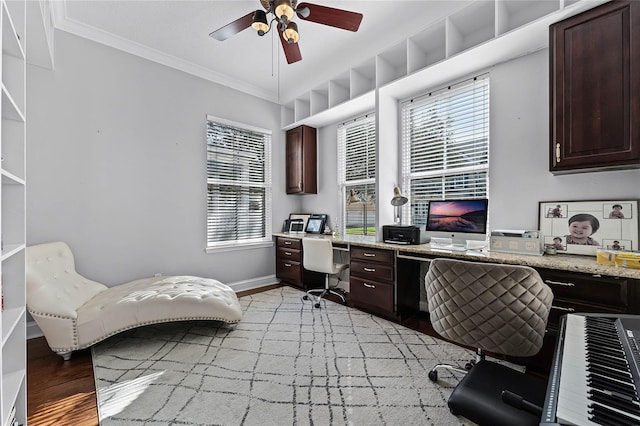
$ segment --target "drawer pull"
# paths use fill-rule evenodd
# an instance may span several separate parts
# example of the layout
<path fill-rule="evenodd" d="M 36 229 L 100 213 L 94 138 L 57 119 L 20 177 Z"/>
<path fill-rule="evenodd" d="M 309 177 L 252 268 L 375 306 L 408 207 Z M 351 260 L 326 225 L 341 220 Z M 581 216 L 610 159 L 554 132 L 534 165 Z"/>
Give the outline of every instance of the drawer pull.
<path fill-rule="evenodd" d="M 285 255 L 290 256 L 293 254 L 290 252 L 284 252 Z"/>
<path fill-rule="evenodd" d="M 289 241 L 285 241 L 284 244 L 286 245 L 290 245 L 293 243 Z"/>
<path fill-rule="evenodd" d="M 367 272 L 374 272 L 377 270 L 374 268 L 370 268 L 364 267 L 363 270 Z"/>
<path fill-rule="evenodd" d="M 575 287 L 575 285 L 574 283 L 566 282 L 562 282 L 550 280 L 545 280 L 545 283 L 553 285 L 557 285 L 569 287 Z"/>
<path fill-rule="evenodd" d="M 363 283 L 363 284 L 365 287 L 374 289 L 376 288 L 375 285 L 367 284 L 368 283 Z"/>
<path fill-rule="evenodd" d="M 560 311 L 571 312 L 575 312 L 575 309 L 573 308 L 569 308 L 552 305 L 551 309 L 562 310 Z"/>
<path fill-rule="evenodd" d="M 285 263 L 284 266 L 287 267 L 291 267 L 292 265 L 288 263 Z"/>
<path fill-rule="evenodd" d="M 362 254 L 366 257 L 374 257 L 377 255 L 374 253 L 366 253 L 366 252 Z"/>

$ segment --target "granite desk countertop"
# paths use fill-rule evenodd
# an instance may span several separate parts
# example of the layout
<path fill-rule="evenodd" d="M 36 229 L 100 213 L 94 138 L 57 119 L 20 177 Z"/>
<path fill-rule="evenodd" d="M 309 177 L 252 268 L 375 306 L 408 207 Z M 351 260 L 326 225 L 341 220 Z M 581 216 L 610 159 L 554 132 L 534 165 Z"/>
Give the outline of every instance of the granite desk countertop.
<path fill-rule="evenodd" d="M 351 235 L 322 235 L 299 233 L 274 233 L 273 237 L 283 237 L 300 239 L 308 237 L 331 239 L 335 245 L 349 245 L 394 250 L 400 255 L 406 257 L 417 256 L 439 256 L 469 260 L 487 261 L 499 263 L 522 265 L 538 268 L 612 276 L 640 279 L 640 269 L 624 268 L 615 266 L 598 264 L 595 257 L 588 256 L 560 254 L 539 256 L 496 252 L 492 251 L 470 251 L 462 252 L 431 249 L 430 244 L 412 245 L 403 245 L 393 244 L 376 241 L 375 237 Z"/>

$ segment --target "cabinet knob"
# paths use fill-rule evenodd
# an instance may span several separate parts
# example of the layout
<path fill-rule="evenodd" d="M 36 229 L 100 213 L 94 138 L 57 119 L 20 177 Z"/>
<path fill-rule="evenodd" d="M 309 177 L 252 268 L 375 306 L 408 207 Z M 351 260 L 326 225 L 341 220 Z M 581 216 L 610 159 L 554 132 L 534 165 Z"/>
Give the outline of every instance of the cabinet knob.
<path fill-rule="evenodd" d="M 287 267 L 291 267 L 292 265 L 288 263 L 285 263 L 284 266 Z"/>
<path fill-rule="evenodd" d="M 291 256 L 291 252 L 284 252 L 285 255 L 290 256 Z"/>
<path fill-rule="evenodd" d="M 556 161 L 558 164 L 561 160 L 561 154 L 560 143 L 556 143 L 556 147 L 555 151 L 556 155 Z"/>

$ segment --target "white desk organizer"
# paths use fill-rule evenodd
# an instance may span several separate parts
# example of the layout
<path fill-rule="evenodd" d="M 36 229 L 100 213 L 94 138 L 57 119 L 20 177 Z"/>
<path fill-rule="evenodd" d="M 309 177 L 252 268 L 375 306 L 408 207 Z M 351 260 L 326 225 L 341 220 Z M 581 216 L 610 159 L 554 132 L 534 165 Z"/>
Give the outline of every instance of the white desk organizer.
<path fill-rule="evenodd" d="M 490 251 L 520 254 L 535 255 L 543 255 L 543 247 L 542 238 L 539 231 L 521 230 L 495 230 L 491 232 L 490 241 Z"/>

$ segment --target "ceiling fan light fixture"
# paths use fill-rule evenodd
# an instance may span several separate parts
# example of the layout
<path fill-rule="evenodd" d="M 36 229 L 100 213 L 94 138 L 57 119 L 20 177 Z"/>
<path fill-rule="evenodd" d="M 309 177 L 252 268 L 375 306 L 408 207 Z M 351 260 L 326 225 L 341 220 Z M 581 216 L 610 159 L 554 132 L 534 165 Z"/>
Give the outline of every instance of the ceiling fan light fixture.
<path fill-rule="evenodd" d="M 290 0 L 279 0 L 275 2 L 276 6 L 274 12 L 277 18 L 283 20 L 281 21 L 287 22 L 291 20 L 294 15 L 294 10 L 292 6 Z"/>
<path fill-rule="evenodd" d="M 251 26 L 257 31 L 258 35 L 262 36 L 269 31 L 269 25 L 268 25 L 265 11 L 261 10 L 255 10 L 253 17 L 253 21 Z"/>
<path fill-rule="evenodd" d="M 289 22 L 284 32 L 284 36 L 287 41 L 289 44 L 296 43 L 298 42 L 300 37 L 298 31 L 297 24 L 294 22 Z"/>

